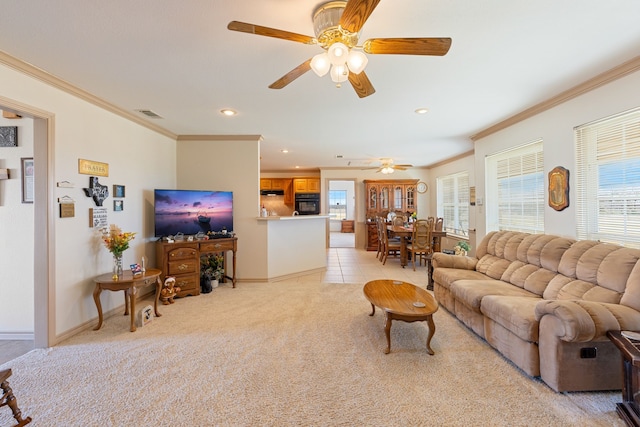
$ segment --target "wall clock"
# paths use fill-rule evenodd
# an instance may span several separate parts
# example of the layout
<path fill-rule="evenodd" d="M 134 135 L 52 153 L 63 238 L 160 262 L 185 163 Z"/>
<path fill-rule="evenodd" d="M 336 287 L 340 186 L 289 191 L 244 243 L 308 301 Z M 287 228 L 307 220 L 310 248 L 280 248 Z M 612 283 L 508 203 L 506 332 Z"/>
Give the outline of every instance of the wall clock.
<path fill-rule="evenodd" d="M 423 193 L 427 192 L 428 188 L 427 184 L 424 182 L 418 182 L 417 186 L 417 190 L 419 193 Z"/>

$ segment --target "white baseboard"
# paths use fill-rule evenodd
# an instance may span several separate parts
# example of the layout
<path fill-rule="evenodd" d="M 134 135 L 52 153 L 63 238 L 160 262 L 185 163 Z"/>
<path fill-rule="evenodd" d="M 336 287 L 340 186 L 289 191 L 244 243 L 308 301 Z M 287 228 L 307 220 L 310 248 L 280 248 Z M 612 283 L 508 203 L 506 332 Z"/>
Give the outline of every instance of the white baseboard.
<path fill-rule="evenodd" d="M 34 340 L 34 333 L 0 333 L 0 340 Z"/>

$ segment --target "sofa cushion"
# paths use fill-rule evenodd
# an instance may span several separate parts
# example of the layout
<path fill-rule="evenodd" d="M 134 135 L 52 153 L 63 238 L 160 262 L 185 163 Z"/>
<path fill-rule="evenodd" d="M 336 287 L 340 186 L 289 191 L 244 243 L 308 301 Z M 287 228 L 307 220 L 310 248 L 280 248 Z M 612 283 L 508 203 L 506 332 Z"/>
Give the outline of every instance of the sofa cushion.
<path fill-rule="evenodd" d="M 471 309 L 479 313 L 482 299 L 489 295 L 512 296 L 516 296 L 536 298 L 538 296 L 524 289 L 519 288 L 505 282 L 498 280 L 487 279 L 485 280 L 472 279 L 470 280 L 457 280 L 450 284 L 450 290 L 455 299 Z"/>
<path fill-rule="evenodd" d="M 474 270 L 466 270 L 451 268 L 436 268 L 433 273 L 433 280 L 445 288 L 449 290 L 451 283 L 457 280 L 473 279 L 474 280 L 485 280 L 489 278 L 487 276 Z"/>
<path fill-rule="evenodd" d="M 538 327 L 539 323 L 536 319 L 535 310 L 536 304 L 541 300 L 540 298 L 513 296 L 506 296 L 488 295 L 482 299 L 481 306 L 481 311 L 483 315 L 491 319 L 522 339 L 529 342 L 538 342 Z"/>
<path fill-rule="evenodd" d="M 620 304 L 633 308 L 636 310 L 640 311 L 640 263 L 637 263 L 630 274 L 628 279 L 626 288 L 624 293 L 620 301 Z"/>

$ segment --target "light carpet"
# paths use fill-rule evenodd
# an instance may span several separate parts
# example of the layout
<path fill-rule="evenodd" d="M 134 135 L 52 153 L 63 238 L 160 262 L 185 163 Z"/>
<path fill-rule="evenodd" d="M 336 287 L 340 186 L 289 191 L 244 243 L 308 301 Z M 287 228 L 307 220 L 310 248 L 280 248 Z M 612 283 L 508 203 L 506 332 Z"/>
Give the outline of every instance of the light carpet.
<path fill-rule="evenodd" d="M 430 357 L 424 348 L 428 330 L 426 322 L 394 322 L 391 331 L 391 354 L 385 355 L 384 314 L 379 310 L 370 318 L 371 307 L 362 294 L 362 284 L 328 284 L 301 279 L 267 284 L 239 283 L 234 290 L 226 283 L 208 294 L 180 299 L 173 305 L 159 307 L 162 316 L 131 334 L 128 329 L 128 317 L 118 315 L 106 319 L 101 331 L 87 330 L 52 348 L 34 350 L 0 367 L 14 369 L 10 382 L 24 415 L 33 417 L 32 426 L 353 426 L 368 425 L 401 426 L 574 426 L 624 426 L 615 413 L 615 403 L 621 400 L 621 392 L 557 394 L 538 380 L 529 378 L 441 308 L 434 316 L 436 331 L 431 345 L 436 354 Z M 1 408 L 0 425 L 13 425 L 9 409 Z"/>

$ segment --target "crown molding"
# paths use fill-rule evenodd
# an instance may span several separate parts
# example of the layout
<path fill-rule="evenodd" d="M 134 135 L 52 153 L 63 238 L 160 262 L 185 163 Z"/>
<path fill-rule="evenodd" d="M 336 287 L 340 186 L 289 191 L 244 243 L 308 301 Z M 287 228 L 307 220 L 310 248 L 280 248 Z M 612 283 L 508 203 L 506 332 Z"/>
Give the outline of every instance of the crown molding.
<path fill-rule="evenodd" d="M 547 100 L 533 106 L 509 118 L 481 131 L 470 137 L 473 142 L 511 126 L 515 124 L 570 100 L 625 76 L 640 70 L 640 55 L 636 57 L 563 92 Z"/>
<path fill-rule="evenodd" d="M 197 134 L 195 135 L 179 135 L 176 137 L 177 141 L 257 141 L 261 142 L 263 139 L 262 135 L 215 135 Z"/>
<path fill-rule="evenodd" d="M 102 99 L 33 65 L 12 56 L 0 50 L 0 63 L 6 66 L 63 91 L 135 123 L 141 126 L 175 140 L 177 139 L 177 135 L 160 126 L 149 122 L 131 112 L 121 108 Z"/>

